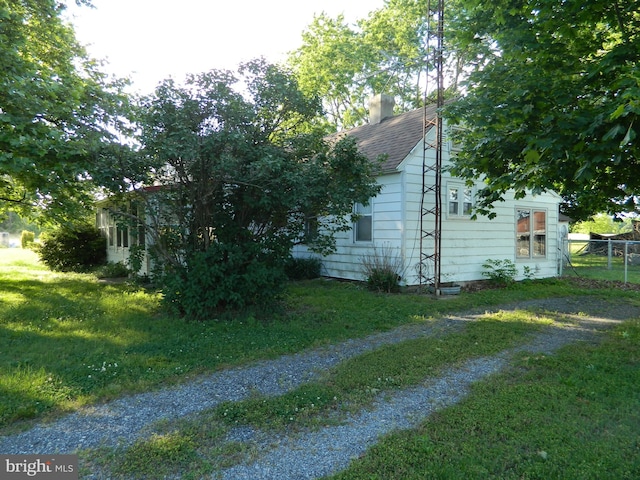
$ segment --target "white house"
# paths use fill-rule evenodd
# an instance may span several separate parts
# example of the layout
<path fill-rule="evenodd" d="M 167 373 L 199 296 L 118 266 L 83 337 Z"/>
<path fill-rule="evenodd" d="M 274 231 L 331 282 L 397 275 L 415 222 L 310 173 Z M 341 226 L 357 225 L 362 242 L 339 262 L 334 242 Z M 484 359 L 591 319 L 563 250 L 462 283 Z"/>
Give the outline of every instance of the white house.
<path fill-rule="evenodd" d="M 378 181 L 382 186 L 381 192 L 365 207 L 357 204 L 354 208 L 361 216 L 351 231 L 338 235 L 336 252 L 322 258 L 324 276 L 363 281 L 362 258 L 382 249 L 391 250 L 400 258 L 403 266 L 401 276 L 406 285 L 419 285 L 420 245 L 423 241 L 423 251 L 434 250 L 433 243 L 424 239 L 420 224 L 421 211 L 434 205 L 421 205 L 423 186 L 423 155 L 427 156 L 426 164 L 435 164 L 435 149 L 429 146 L 435 143 L 435 128 L 424 129 L 425 108 L 393 116 L 393 98 L 382 96 L 371 102 L 370 123 L 342 133 L 356 138 L 360 150 L 372 159 L 382 154 L 387 155 Z M 446 171 L 452 154 L 451 141 L 443 142 L 441 196 L 441 281 L 468 282 L 485 279 L 483 265 L 488 259 L 513 261 L 518 270 L 517 280 L 527 277 L 540 278 L 557 276 L 560 258 L 559 219 L 560 196 L 552 192 L 516 199 L 512 195 L 495 205 L 496 218 L 479 217 L 475 221 L 470 218 L 476 192 L 481 185 L 468 186 L 462 179 L 453 177 Z M 313 255 L 300 245 L 294 252 L 295 257 Z M 435 181 L 434 171 L 426 174 L 425 182 L 432 185 Z M 436 116 L 435 106 L 426 109 L 427 118 Z"/>

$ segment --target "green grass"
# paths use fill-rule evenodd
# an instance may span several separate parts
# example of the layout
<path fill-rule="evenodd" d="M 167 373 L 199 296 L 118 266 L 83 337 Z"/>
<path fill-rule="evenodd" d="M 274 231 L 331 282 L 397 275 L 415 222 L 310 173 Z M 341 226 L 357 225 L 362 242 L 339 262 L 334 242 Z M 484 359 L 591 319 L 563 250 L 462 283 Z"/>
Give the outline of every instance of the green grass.
<path fill-rule="evenodd" d="M 585 245 L 576 243 L 571 246 L 577 250 L 571 254 L 571 265 L 563 268 L 563 274 L 569 276 L 579 276 L 592 279 L 623 282 L 625 279 L 625 267 L 623 257 L 619 256 L 612 256 L 610 265 L 607 255 L 603 255 L 585 254 L 581 252 Z M 640 284 L 640 266 L 636 265 L 627 265 L 627 282 L 634 284 Z"/>
<path fill-rule="evenodd" d="M 424 381 L 425 376 L 437 375 L 442 369 L 469 359 L 499 352 L 522 340 L 526 335 L 539 330 L 541 325 L 548 325 L 553 322 L 550 318 L 532 316 L 528 314 L 504 312 L 468 324 L 456 334 L 415 339 L 382 347 L 343 362 L 326 374 L 320 381 L 306 384 L 281 396 L 273 398 L 258 397 L 238 402 L 225 402 L 218 406 L 214 414 L 217 419 L 232 426 L 247 424 L 262 428 L 280 428 L 284 426 L 311 426 L 325 423 L 325 416 L 339 410 L 356 411 L 369 405 L 380 392 L 412 386 Z"/>
<path fill-rule="evenodd" d="M 356 284 L 320 280 L 290 284 L 284 309 L 268 318 L 241 318 L 200 323 L 173 318 L 160 312 L 160 294 L 125 284 L 104 284 L 91 275 L 55 274 L 42 267 L 30 251 L 0 249 L 0 425 L 5 433 L 25 426 L 24 422 L 58 414 L 86 404 L 183 381 L 206 372 L 390 329 L 406 323 L 428 322 L 445 314 L 530 299 L 591 294 L 604 302 L 638 302 L 638 292 L 562 279 L 520 282 L 510 288 L 466 293 L 444 301 L 416 294 L 377 295 Z M 389 436 L 339 478 L 594 478 L 611 468 L 617 478 L 633 478 L 640 475 L 633 461 L 640 453 L 637 437 L 640 399 L 637 395 L 640 328 L 637 321 L 627 323 L 602 346 L 564 349 L 558 356 L 522 358 L 518 369 L 479 384 L 467 400 L 433 417 L 419 429 Z M 507 348 L 558 317 L 519 310 L 485 316 L 482 321 L 469 323 L 457 333 L 382 347 L 338 365 L 318 381 L 276 398 L 253 397 L 243 402 L 225 404 L 195 418 L 156 425 L 155 435 L 126 449 L 108 449 L 81 454 L 85 470 L 95 463 L 109 467 L 116 476 L 138 478 L 177 474 L 184 478 L 199 478 L 257 454 L 245 445 L 220 441 L 231 426 L 244 423 L 265 428 L 313 427 L 340 420 L 341 414 L 367 406 L 376 394 L 412 385 L 450 365 Z"/>
<path fill-rule="evenodd" d="M 332 478 L 336 480 L 375 479 L 538 479 L 560 478 L 567 479 L 640 479 L 640 395 L 637 388 L 640 383 L 640 322 L 636 320 L 623 325 L 601 346 L 572 345 L 553 356 L 521 356 L 516 368 L 476 385 L 467 399 L 432 416 L 417 429 L 389 435 L 347 470 Z"/>
<path fill-rule="evenodd" d="M 377 295 L 351 283 L 316 281 L 293 284 L 289 290 L 286 311 L 267 319 L 257 320 L 250 317 L 233 321 L 191 322 L 165 315 L 159 310 L 160 294 L 125 284 L 104 284 L 91 275 L 52 273 L 40 265 L 32 252 L 19 249 L 1 249 L 0 254 L 0 397 L 0 430 L 18 422 L 74 409 L 81 405 L 180 381 L 195 375 L 258 359 L 269 358 L 315 346 L 392 328 L 405 323 L 420 321 L 451 311 L 484 306 L 525 297 L 534 298 L 549 295 L 550 291 L 560 295 L 571 293 L 571 288 L 560 282 L 531 284 L 524 290 L 488 291 L 461 295 L 453 300 L 439 301 L 420 295 Z"/>

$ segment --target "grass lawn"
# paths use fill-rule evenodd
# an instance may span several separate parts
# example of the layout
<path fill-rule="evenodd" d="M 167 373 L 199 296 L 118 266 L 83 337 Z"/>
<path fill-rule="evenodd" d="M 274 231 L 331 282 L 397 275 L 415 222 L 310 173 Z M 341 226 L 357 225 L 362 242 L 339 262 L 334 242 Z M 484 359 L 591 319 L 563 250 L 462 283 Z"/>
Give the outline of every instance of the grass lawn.
<path fill-rule="evenodd" d="M 612 255 L 610 264 L 607 255 L 584 254 L 584 251 L 589 242 L 572 242 L 571 247 L 572 251 L 571 258 L 571 265 L 564 267 L 563 273 L 568 276 L 580 276 L 588 278 L 612 281 L 625 281 L 625 268 L 623 257 Z M 627 276 L 626 281 L 635 284 L 640 284 L 640 265 L 627 265 Z M 614 250 L 624 250 L 621 246 Z"/>
<path fill-rule="evenodd" d="M 567 280 L 521 282 L 509 289 L 477 291 L 443 301 L 415 294 L 389 295 L 374 294 L 355 284 L 321 280 L 290 284 L 284 309 L 268 318 L 191 322 L 164 315 L 159 308 L 160 294 L 125 284 L 106 284 L 89 275 L 51 273 L 39 264 L 32 252 L 15 249 L 1 249 L 0 262 L 0 427 L 5 434 L 40 418 L 53 416 L 89 403 L 179 382 L 206 372 L 389 329 L 402 324 L 427 321 L 447 313 L 514 301 L 557 296 L 592 295 L 604 301 L 639 303 L 638 292 L 623 289 L 582 287 Z M 639 478 L 640 384 L 640 327 L 637 319 L 620 327 L 604 345 L 587 349 L 568 348 L 553 357 L 522 358 L 518 370 L 481 382 L 467 400 L 432 417 L 420 429 L 389 436 L 338 478 L 606 478 L 597 473 L 615 472 L 614 478 Z M 108 462 L 122 475 L 140 479 L 146 474 L 181 472 L 185 478 L 198 478 L 215 470 L 210 459 L 217 456 L 221 465 L 243 456 L 238 450 L 220 451 L 219 441 L 230 421 L 271 428 L 302 426 L 319 424 L 340 403 L 347 408 L 365 407 L 377 391 L 405 387 L 454 363 L 504 349 L 549 321 L 543 315 L 517 310 L 510 315 L 496 314 L 471 324 L 462 332 L 439 339 L 423 339 L 385 347 L 343 363 L 321 380 L 274 399 L 253 398 L 233 404 L 225 404 L 192 422 L 182 421 L 167 426 L 167 434 L 138 443 L 125 452 L 91 452 L 92 460 Z"/>

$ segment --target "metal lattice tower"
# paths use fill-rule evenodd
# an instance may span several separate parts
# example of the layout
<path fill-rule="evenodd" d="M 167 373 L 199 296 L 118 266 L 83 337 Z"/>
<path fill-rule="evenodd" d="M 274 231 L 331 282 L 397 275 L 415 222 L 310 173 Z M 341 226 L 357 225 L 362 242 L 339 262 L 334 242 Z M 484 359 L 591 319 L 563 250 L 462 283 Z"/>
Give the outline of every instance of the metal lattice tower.
<path fill-rule="evenodd" d="M 444 102 L 443 48 L 444 24 L 443 20 L 444 12 L 444 0 L 429 0 L 427 4 L 427 82 L 425 89 L 423 139 L 424 137 L 422 164 L 422 191 L 420 221 L 420 250 L 419 279 L 421 288 L 425 286 L 432 286 L 435 293 L 439 294 L 441 271 L 441 237 L 442 215 L 442 164 L 443 124 L 440 112 Z M 427 100 L 429 85 L 429 79 L 435 76 L 436 87 L 436 112 L 435 117 L 427 115 Z M 427 135 L 433 129 L 435 133 L 432 141 L 427 141 Z M 429 155 L 434 152 L 433 158 Z"/>

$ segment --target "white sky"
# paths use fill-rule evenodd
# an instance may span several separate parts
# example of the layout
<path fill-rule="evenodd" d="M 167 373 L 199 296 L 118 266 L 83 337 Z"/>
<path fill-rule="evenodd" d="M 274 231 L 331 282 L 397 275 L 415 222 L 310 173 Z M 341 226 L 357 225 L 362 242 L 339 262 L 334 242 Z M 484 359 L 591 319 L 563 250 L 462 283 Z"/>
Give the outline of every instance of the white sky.
<path fill-rule="evenodd" d="M 77 39 L 86 46 L 91 56 L 109 62 L 102 70 L 120 77 L 131 77 L 135 91 L 150 93 L 161 80 L 171 77 L 181 82 L 187 73 L 198 73 L 215 68 L 235 70 L 239 63 L 263 56 L 272 62 L 284 61 L 287 53 L 301 46 L 301 34 L 312 21 L 314 15 L 324 12 L 333 17 L 343 13 L 348 22 L 367 17 L 368 13 L 383 6 L 385 0 L 93 0 L 94 8 L 76 7 L 74 0 L 69 0 L 67 13 L 74 25 Z"/>

